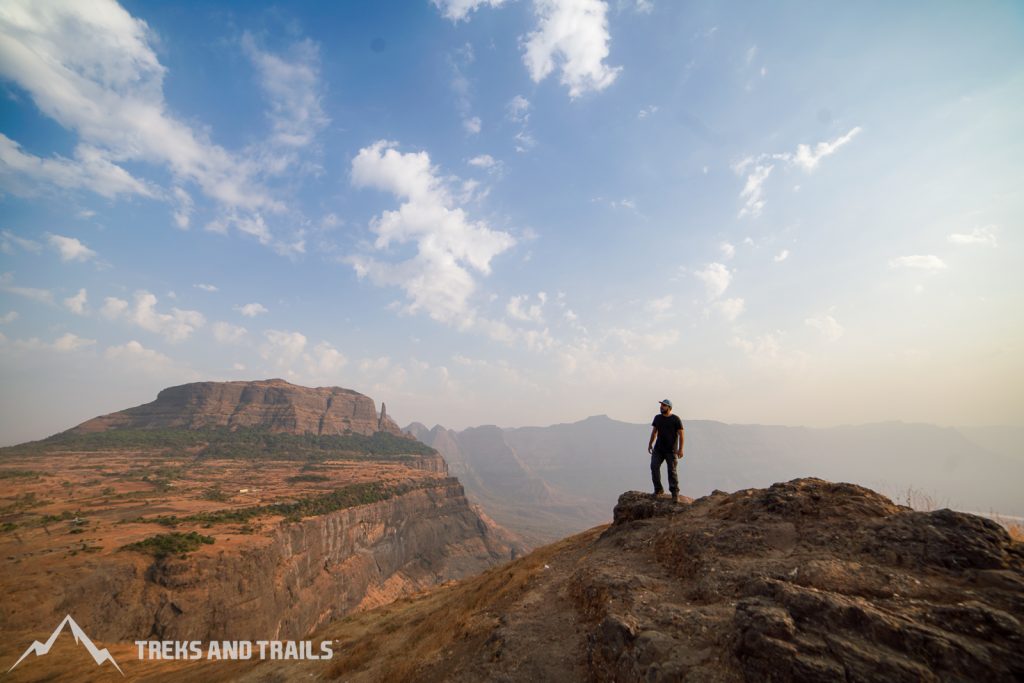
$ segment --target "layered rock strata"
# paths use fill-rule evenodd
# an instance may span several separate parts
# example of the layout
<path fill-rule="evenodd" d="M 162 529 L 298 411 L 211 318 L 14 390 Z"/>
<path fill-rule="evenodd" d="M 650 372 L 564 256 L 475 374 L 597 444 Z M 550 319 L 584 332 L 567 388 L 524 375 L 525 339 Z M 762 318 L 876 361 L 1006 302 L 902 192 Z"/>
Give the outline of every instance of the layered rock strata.
<path fill-rule="evenodd" d="M 154 560 L 125 551 L 97 565 L 71 585 L 64 586 L 59 612 L 73 611 L 79 621 L 93 625 L 96 637 L 109 640 L 299 639 L 321 624 L 361 608 L 379 605 L 406 594 L 453 579 L 467 577 L 513 557 L 517 551 L 471 509 L 456 478 L 439 479 L 435 487 L 418 489 L 390 499 L 284 524 L 239 551 L 220 541 L 189 555 Z"/>
<path fill-rule="evenodd" d="M 378 414 L 373 399 L 355 391 L 338 387 L 306 388 L 279 379 L 261 381 L 201 382 L 171 387 L 161 391 L 153 402 L 91 419 L 70 430 L 75 433 L 89 433 L 117 429 L 156 429 L 259 428 L 274 432 L 323 435 L 339 435 L 349 433 L 369 435 L 382 431 L 401 436 L 405 435 L 384 409 Z"/>

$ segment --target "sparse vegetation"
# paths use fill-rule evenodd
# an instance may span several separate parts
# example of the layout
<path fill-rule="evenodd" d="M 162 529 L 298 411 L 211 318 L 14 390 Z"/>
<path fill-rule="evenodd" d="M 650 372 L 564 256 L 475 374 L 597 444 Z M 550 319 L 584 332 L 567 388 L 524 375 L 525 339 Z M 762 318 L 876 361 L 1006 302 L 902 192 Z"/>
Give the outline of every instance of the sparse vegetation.
<path fill-rule="evenodd" d="M 182 517 L 169 515 L 145 518 L 141 517 L 133 521 L 155 523 L 171 527 L 186 523 L 212 524 L 225 523 L 245 523 L 252 519 L 265 516 L 281 516 L 290 521 L 298 521 L 305 517 L 313 517 L 348 508 L 384 500 L 420 488 L 435 486 L 437 481 L 428 479 L 420 482 L 391 487 L 379 482 L 350 485 L 327 493 L 302 497 L 294 501 L 199 513 Z"/>
<path fill-rule="evenodd" d="M 214 544 L 213 537 L 202 535 L 193 531 L 188 533 L 172 532 L 153 536 L 140 541 L 123 546 L 122 550 L 136 551 L 152 555 L 158 559 L 172 555 L 183 555 L 196 550 L 204 544 Z"/>
<path fill-rule="evenodd" d="M 328 459 L 361 459 L 406 461 L 417 455 L 432 455 L 436 451 L 420 442 L 383 432 L 368 436 L 356 434 L 328 435 L 274 433 L 259 429 L 242 429 L 234 431 L 218 428 L 198 430 L 178 429 L 124 429 L 84 434 L 65 432 L 43 440 L 0 449 L 0 455 L 27 455 L 57 451 L 153 450 L 179 453 L 190 452 L 201 458 L 300 460 L 317 461 Z"/>
<path fill-rule="evenodd" d="M 8 469 L 4 470 L 0 470 L 0 480 L 15 479 L 35 479 L 44 476 L 48 476 L 46 473 L 38 471 L 18 469 Z"/>
<path fill-rule="evenodd" d="M 200 496 L 202 499 L 217 502 L 225 502 L 230 500 L 230 496 L 221 489 L 219 485 L 215 485 L 204 491 Z"/>
<path fill-rule="evenodd" d="M 329 481 L 330 478 L 326 476 L 317 474 L 302 474 L 286 478 L 287 483 L 321 482 Z"/>

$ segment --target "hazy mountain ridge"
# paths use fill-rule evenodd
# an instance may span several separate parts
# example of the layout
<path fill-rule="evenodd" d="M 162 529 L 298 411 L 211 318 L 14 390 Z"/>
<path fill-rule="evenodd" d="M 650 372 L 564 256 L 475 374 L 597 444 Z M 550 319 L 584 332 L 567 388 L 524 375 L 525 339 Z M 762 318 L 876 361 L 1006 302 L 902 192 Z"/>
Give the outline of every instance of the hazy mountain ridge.
<path fill-rule="evenodd" d="M 1024 515 L 1024 501 L 1017 484 L 1024 479 L 1024 459 L 990 451 L 957 429 L 898 422 L 818 428 L 759 425 L 736 425 L 707 420 L 685 420 L 685 457 L 679 464 L 681 487 L 685 495 L 698 496 L 715 489 L 730 490 L 767 486 L 775 482 L 808 476 L 855 483 L 876 489 L 904 502 L 908 495 L 915 502 L 1017 516 Z M 515 454 L 517 463 L 558 491 L 585 501 L 589 508 L 608 510 L 623 486 L 640 490 L 650 490 L 649 457 L 646 451 L 650 425 L 621 422 L 601 415 L 574 422 L 543 427 L 489 428 L 490 446 L 475 439 L 475 462 Z M 495 468 L 476 468 L 480 486 L 512 506 L 516 499 L 505 487 Z M 1002 441 L 992 437 L 989 442 L 1006 444 L 1013 429 L 984 428 L 973 433 L 981 440 L 995 429 Z M 446 439 L 457 441 L 464 432 L 447 431 Z"/>

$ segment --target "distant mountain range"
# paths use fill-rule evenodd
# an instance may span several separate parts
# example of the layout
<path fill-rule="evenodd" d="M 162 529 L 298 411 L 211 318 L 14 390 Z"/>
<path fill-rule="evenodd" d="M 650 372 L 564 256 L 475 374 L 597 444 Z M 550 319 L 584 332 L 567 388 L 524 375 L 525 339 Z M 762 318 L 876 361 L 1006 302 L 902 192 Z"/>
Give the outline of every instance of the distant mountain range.
<path fill-rule="evenodd" d="M 1024 478 L 1024 429 L 1007 427 L 953 429 L 930 425 L 893 422 L 818 429 L 814 428 L 731 424 L 702 420 L 687 420 L 685 455 L 679 467 L 683 495 L 701 497 L 716 489 L 728 491 L 759 487 L 806 476 L 860 484 L 880 491 L 902 503 L 1024 516 L 1024 498 L 1019 487 Z M 460 432 L 413 423 L 404 430 L 440 451 L 468 491 L 498 522 L 533 540 L 551 540 L 605 521 L 618 495 L 625 489 L 651 490 L 646 446 L 651 427 L 595 416 L 575 423 L 523 428 L 474 427 Z"/>

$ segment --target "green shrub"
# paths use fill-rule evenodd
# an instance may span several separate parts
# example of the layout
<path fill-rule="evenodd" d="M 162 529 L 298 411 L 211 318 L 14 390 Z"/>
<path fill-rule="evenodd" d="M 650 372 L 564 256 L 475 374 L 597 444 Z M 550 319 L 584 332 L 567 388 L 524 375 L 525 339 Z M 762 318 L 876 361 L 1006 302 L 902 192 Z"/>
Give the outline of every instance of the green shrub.
<path fill-rule="evenodd" d="M 193 531 L 185 533 L 174 532 L 156 535 L 137 542 L 125 545 L 122 549 L 150 554 L 159 559 L 170 555 L 185 554 L 195 551 L 204 544 L 214 544 L 214 538 Z"/>

